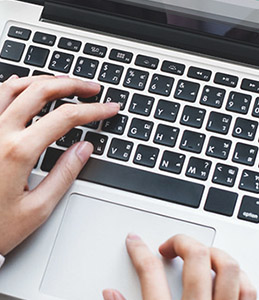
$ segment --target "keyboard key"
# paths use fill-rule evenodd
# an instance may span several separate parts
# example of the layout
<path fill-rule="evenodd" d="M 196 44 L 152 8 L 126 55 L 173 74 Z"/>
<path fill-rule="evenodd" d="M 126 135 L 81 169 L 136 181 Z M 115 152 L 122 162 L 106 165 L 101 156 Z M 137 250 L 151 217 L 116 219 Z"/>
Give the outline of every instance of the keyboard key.
<path fill-rule="evenodd" d="M 98 129 L 100 122 L 101 121 L 95 121 L 91 122 L 87 124 L 86 124 L 82 126 L 88 128 L 93 129 Z"/>
<path fill-rule="evenodd" d="M 156 69 L 158 65 L 159 61 L 157 58 L 155 58 L 147 56 L 142 55 L 138 55 L 135 62 L 135 65 L 148 68 L 151 69 Z"/>
<path fill-rule="evenodd" d="M 148 121 L 135 118 L 132 119 L 132 120 L 128 134 L 128 136 L 134 138 L 147 141 L 149 140 L 152 130 L 153 126 L 153 122 Z"/>
<path fill-rule="evenodd" d="M 149 116 L 151 112 L 153 105 L 155 99 L 152 97 L 139 94 L 134 94 L 129 108 L 129 112 L 146 116 Z"/>
<path fill-rule="evenodd" d="M 244 196 L 242 200 L 242 201 L 238 215 L 238 218 L 243 220 L 255 223 L 259 223 L 259 199 L 257 198 L 246 196 Z"/>
<path fill-rule="evenodd" d="M 94 148 L 93 154 L 102 155 L 105 149 L 108 138 L 107 136 L 97 133 L 88 131 L 86 134 L 85 139 L 85 141 L 87 141 L 93 144 Z"/>
<path fill-rule="evenodd" d="M 179 103 L 168 101 L 163 100 L 159 100 L 154 117 L 157 119 L 161 119 L 162 120 L 171 122 L 175 122 L 176 119 L 179 111 L 180 105 Z"/>
<path fill-rule="evenodd" d="M 115 134 L 122 135 L 124 132 L 128 119 L 128 117 L 127 116 L 118 114 L 118 115 L 103 121 L 102 131 L 113 133 Z"/>
<path fill-rule="evenodd" d="M 33 42 L 45 45 L 52 46 L 54 45 L 56 40 L 56 36 L 53 35 L 40 32 L 36 32 L 33 38 Z"/>
<path fill-rule="evenodd" d="M 193 157 L 191 157 L 188 164 L 186 171 L 186 176 L 194 178 L 201 180 L 207 180 L 211 166 L 211 161 L 201 159 Z"/>
<path fill-rule="evenodd" d="M 234 211 L 238 195 L 239 194 L 235 193 L 215 188 L 210 188 L 204 209 L 207 211 L 228 216 L 232 216 Z"/>
<path fill-rule="evenodd" d="M 113 64 L 107 63 L 103 63 L 102 68 L 99 75 L 98 80 L 100 81 L 109 83 L 117 85 L 119 84 L 122 74 L 124 68 L 121 66 Z"/>
<path fill-rule="evenodd" d="M 259 116 L 259 97 L 257 98 L 256 99 L 254 105 L 252 114 L 253 116 L 258 118 Z"/>
<path fill-rule="evenodd" d="M 32 76 L 40 76 L 41 75 L 54 76 L 52 73 L 49 73 L 44 71 L 38 70 L 34 70 Z"/>
<path fill-rule="evenodd" d="M 19 62 L 21 59 L 25 46 L 24 44 L 12 41 L 5 41 L 3 48 L 2 48 L 0 56 L 1 58 L 17 62 Z"/>
<path fill-rule="evenodd" d="M 41 67 L 44 67 L 49 54 L 49 50 L 47 49 L 42 48 L 34 46 L 30 46 L 26 55 L 24 63 L 30 65 Z"/>
<path fill-rule="evenodd" d="M 244 79 L 242 80 L 241 89 L 246 90 L 252 92 L 259 93 L 259 81 L 252 80 L 248 79 Z"/>
<path fill-rule="evenodd" d="M 187 75 L 188 77 L 204 81 L 209 81 L 211 77 L 212 72 L 209 70 L 204 69 L 195 67 L 190 67 Z"/>
<path fill-rule="evenodd" d="M 183 134 L 182 139 L 180 145 L 180 149 L 196 153 L 200 153 L 202 149 L 204 143 L 205 137 L 205 135 L 199 133 L 186 130 L 185 130 Z"/>
<path fill-rule="evenodd" d="M 85 103 L 98 103 L 102 100 L 101 99 L 103 92 L 104 88 L 102 85 L 100 91 L 98 94 L 87 98 L 79 97 L 78 98 L 79 101 Z"/>
<path fill-rule="evenodd" d="M 31 34 L 31 30 L 26 29 L 21 27 L 11 26 L 8 33 L 8 36 L 11 37 L 23 40 L 29 40 Z"/>
<path fill-rule="evenodd" d="M 180 123 L 183 125 L 190 126 L 196 128 L 201 128 L 202 126 L 206 111 L 204 109 L 200 109 L 195 107 L 186 105 L 184 108 L 181 119 Z"/>
<path fill-rule="evenodd" d="M 4 82 L 6 80 L 11 76 L 14 74 L 18 75 L 20 77 L 24 77 L 28 76 L 30 70 L 27 68 L 22 67 L 9 64 L 1 62 L 0 63 L 0 82 Z"/>
<path fill-rule="evenodd" d="M 84 53 L 89 55 L 96 56 L 101 58 L 105 57 L 107 50 L 107 48 L 99 45 L 87 43 L 85 46 L 84 51 Z"/>
<path fill-rule="evenodd" d="M 223 164 L 218 163 L 216 166 L 213 176 L 212 182 L 215 183 L 226 186 L 233 187 L 235 183 L 236 177 L 238 172 L 238 168 L 231 166 Z"/>
<path fill-rule="evenodd" d="M 209 131 L 211 131 L 223 134 L 227 134 L 231 123 L 232 117 L 232 116 L 220 113 L 215 112 L 211 112 L 209 118 L 206 129 Z"/>
<path fill-rule="evenodd" d="M 173 87 L 174 79 L 169 77 L 156 74 L 154 74 L 151 81 L 149 89 L 149 92 L 152 93 L 165 96 L 169 96 Z"/>
<path fill-rule="evenodd" d="M 116 49 L 112 49 L 110 54 L 109 57 L 112 61 L 113 60 L 125 63 L 130 63 L 132 59 L 133 55 L 133 53 L 129 52 Z"/>
<path fill-rule="evenodd" d="M 256 157 L 258 151 L 258 147 L 245 144 L 241 143 L 237 143 L 235 148 L 233 156 L 232 161 L 242 164 L 252 166 L 254 165 Z"/>
<path fill-rule="evenodd" d="M 108 103 L 112 102 L 119 103 L 120 105 L 120 110 L 124 110 L 126 104 L 129 96 L 129 92 L 117 89 L 111 88 L 109 88 L 106 94 L 104 101 L 104 103 Z"/>
<path fill-rule="evenodd" d="M 128 161 L 131 153 L 132 152 L 133 144 L 132 142 L 127 141 L 115 138 L 113 138 L 108 152 L 107 156 L 111 158 L 124 161 Z"/>
<path fill-rule="evenodd" d="M 65 104 L 77 104 L 75 103 L 62 100 L 58 99 L 60 100 L 56 100 L 56 102 L 54 106 L 54 110 L 61 106 Z"/>
<path fill-rule="evenodd" d="M 123 85 L 125 87 L 127 87 L 139 90 L 144 90 L 146 85 L 147 80 L 149 75 L 148 72 L 143 71 L 135 69 L 129 68 L 126 75 Z"/>
<path fill-rule="evenodd" d="M 64 37 L 60 38 L 58 46 L 59 48 L 72 51 L 77 52 L 80 50 L 82 44 L 81 41 L 71 39 L 67 38 L 62 38 Z"/>
<path fill-rule="evenodd" d="M 52 56 L 49 66 L 49 69 L 52 70 L 59 72 L 65 73 L 69 73 L 74 57 L 73 55 L 56 51 L 55 51 Z"/>
<path fill-rule="evenodd" d="M 50 147 L 48 148 L 47 149 L 41 166 L 41 170 L 46 172 L 50 172 L 50 171 L 54 166 L 60 157 L 60 156 L 66 151 Z"/>
<path fill-rule="evenodd" d="M 221 85 L 232 87 L 236 87 L 238 82 L 238 77 L 236 76 L 231 75 L 222 73 L 216 73 L 215 77 L 214 82 Z"/>
<path fill-rule="evenodd" d="M 182 170 L 183 165 L 185 160 L 185 155 L 173 152 L 168 151 L 164 151 L 164 152 L 160 165 L 159 169 L 165 171 L 176 174 L 180 174 Z"/>
<path fill-rule="evenodd" d="M 233 136 L 236 137 L 247 140 L 254 140 L 256 132 L 258 125 L 258 123 L 254 121 L 251 121 L 247 119 L 237 118 L 236 121 L 233 131 Z"/>
<path fill-rule="evenodd" d="M 244 170 L 242 174 L 239 186 L 239 188 L 242 190 L 248 191 L 259 194 L 259 173 L 248 170 Z"/>
<path fill-rule="evenodd" d="M 182 100 L 191 102 L 195 102 L 200 86 L 198 83 L 191 82 L 183 80 L 179 80 L 174 96 L 174 98 Z"/>
<path fill-rule="evenodd" d="M 249 95 L 244 94 L 235 92 L 231 92 L 229 96 L 228 101 L 226 106 L 226 110 L 235 112 L 243 114 L 247 114 L 250 104 L 252 97 Z"/>
<path fill-rule="evenodd" d="M 210 86 L 205 86 L 203 90 L 203 91 L 200 102 L 202 105 L 206 105 L 211 107 L 220 108 L 221 108 L 222 104 L 223 103 L 226 91 L 223 89 L 218 88 Z"/>
<path fill-rule="evenodd" d="M 82 57 L 79 57 L 76 64 L 73 74 L 77 76 L 84 77 L 84 78 L 93 79 L 96 73 L 99 62 L 96 60 L 94 60 Z"/>
<path fill-rule="evenodd" d="M 73 128 L 66 134 L 56 141 L 56 143 L 58 146 L 65 147 L 67 148 L 80 141 L 83 131 L 79 129 L 75 128 Z"/>
<path fill-rule="evenodd" d="M 52 102 L 48 102 L 40 111 L 37 115 L 41 117 L 42 117 L 47 114 L 49 113 L 51 105 L 52 105 Z"/>
<path fill-rule="evenodd" d="M 141 165 L 152 168 L 155 166 L 159 151 L 157 148 L 151 147 L 144 145 L 138 145 L 133 162 L 136 164 Z"/>
<path fill-rule="evenodd" d="M 206 153 L 207 156 L 215 157 L 217 158 L 226 160 L 228 157 L 232 142 L 229 140 L 223 139 L 216 137 L 214 137 L 212 136 L 209 141 Z"/>
<path fill-rule="evenodd" d="M 154 143 L 163 145 L 165 146 L 174 147 L 179 133 L 179 129 L 177 128 L 165 125 L 159 124 L 156 131 L 154 139 Z"/>
<path fill-rule="evenodd" d="M 161 70 L 168 73 L 179 75 L 183 75 L 185 69 L 185 65 L 174 62 L 168 61 L 164 61 L 162 65 Z"/>

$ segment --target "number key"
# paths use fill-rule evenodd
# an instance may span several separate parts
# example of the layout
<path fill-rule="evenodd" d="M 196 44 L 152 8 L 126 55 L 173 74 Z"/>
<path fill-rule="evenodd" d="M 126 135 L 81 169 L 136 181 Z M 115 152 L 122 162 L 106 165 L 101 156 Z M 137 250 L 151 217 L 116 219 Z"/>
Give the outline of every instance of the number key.
<path fill-rule="evenodd" d="M 54 52 L 49 65 L 49 69 L 52 70 L 64 73 L 69 73 L 74 57 L 73 55 L 68 54 L 56 51 Z"/>

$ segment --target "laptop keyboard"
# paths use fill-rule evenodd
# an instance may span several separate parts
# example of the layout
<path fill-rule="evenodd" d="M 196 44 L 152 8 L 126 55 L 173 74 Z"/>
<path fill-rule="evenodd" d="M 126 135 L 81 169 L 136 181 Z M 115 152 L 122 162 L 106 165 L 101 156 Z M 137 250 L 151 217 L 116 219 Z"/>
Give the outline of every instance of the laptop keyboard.
<path fill-rule="evenodd" d="M 77 178 L 196 208 L 202 207 L 206 211 L 257 223 L 259 222 L 259 194 L 258 147 L 259 81 L 219 69 L 216 73 L 214 68 L 206 68 L 197 60 L 194 64 L 177 59 L 161 58 L 140 52 L 136 54 L 127 49 L 84 40 L 70 38 L 64 34 L 59 36 L 48 31 L 8 25 L 1 44 L 0 65 L 0 83 L 13 74 L 20 76 L 47 74 L 52 75 L 65 74 L 99 82 L 102 88 L 99 94 L 90 98 L 72 97 L 49 103 L 40 111 L 34 121 L 67 102 L 71 103 L 118 102 L 121 107 L 120 113 L 115 117 L 99 122 L 95 122 L 74 128 L 45 151 L 35 168 L 39 171 L 49 172 L 64 150 L 80 140 L 90 141 L 94 146 L 94 155 Z"/>

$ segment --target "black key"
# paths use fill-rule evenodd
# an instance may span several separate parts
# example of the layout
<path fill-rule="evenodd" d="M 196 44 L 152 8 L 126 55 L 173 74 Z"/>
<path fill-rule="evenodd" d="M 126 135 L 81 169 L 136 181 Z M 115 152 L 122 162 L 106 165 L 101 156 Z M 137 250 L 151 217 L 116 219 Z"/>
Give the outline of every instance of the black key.
<path fill-rule="evenodd" d="M 179 80 L 174 96 L 174 98 L 191 102 L 195 102 L 200 86 L 198 83 L 191 82 L 183 80 Z"/>
<path fill-rule="evenodd" d="M 61 106 L 65 104 L 71 104 L 75 105 L 76 103 L 66 101 L 62 100 L 58 99 L 60 100 L 56 100 L 56 102 L 54 106 L 54 110 Z"/>
<path fill-rule="evenodd" d="M 117 115 L 113 117 L 103 121 L 102 131 L 113 133 L 115 134 L 122 135 L 124 132 L 128 119 L 128 117 L 124 115 L 117 114 Z"/>
<path fill-rule="evenodd" d="M 236 177 L 238 172 L 238 168 L 231 166 L 223 164 L 218 163 L 216 166 L 213 177 L 212 181 L 215 183 L 226 186 L 233 187 L 235 183 Z"/>
<path fill-rule="evenodd" d="M 105 149 L 108 138 L 107 136 L 98 133 L 92 132 L 88 131 L 90 132 L 87 132 L 85 137 L 85 141 L 87 141 L 93 144 L 94 148 L 94 149 L 93 153 L 98 155 L 102 155 Z"/>
<path fill-rule="evenodd" d="M 49 113 L 50 109 L 52 103 L 50 102 L 48 102 L 41 110 L 37 115 L 41 117 Z"/>
<path fill-rule="evenodd" d="M 160 165 L 159 169 L 165 171 L 177 174 L 180 174 L 182 170 L 183 165 L 185 160 L 185 155 L 173 152 L 168 151 L 164 151 L 164 152 Z"/>
<path fill-rule="evenodd" d="M 33 38 L 33 42 L 46 45 L 51 46 L 53 46 L 54 45 L 56 40 L 56 36 L 53 35 L 40 32 L 36 32 Z"/>
<path fill-rule="evenodd" d="M 190 67 L 187 75 L 188 77 L 201 80 L 204 81 L 209 81 L 211 77 L 212 72 L 210 70 L 194 67 Z"/>
<path fill-rule="evenodd" d="M 58 47 L 62 49 L 70 50 L 71 51 L 78 52 L 80 49 L 82 44 L 81 41 L 71 39 L 67 38 L 61 38 L 59 41 Z"/>
<path fill-rule="evenodd" d="M 259 96 L 257 99 L 256 97 L 255 104 L 254 105 L 252 114 L 253 116 L 258 118 L 259 116 Z"/>
<path fill-rule="evenodd" d="M 232 87 L 236 87 L 238 82 L 238 77 L 236 76 L 231 75 L 222 73 L 216 73 L 215 77 L 214 82 L 218 84 L 227 86 Z"/>
<path fill-rule="evenodd" d="M 133 143 L 131 142 L 119 139 L 113 138 L 108 152 L 107 156 L 111 158 L 124 161 L 128 161 L 133 147 Z"/>
<path fill-rule="evenodd" d="M 94 121 L 92 122 L 91 122 L 87 124 L 83 125 L 84 127 L 94 129 L 98 129 L 100 122 L 101 121 Z"/>
<path fill-rule="evenodd" d="M 102 100 L 101 99 L 103 92 L 104 88 L 102 85 L 100 91 L 98 94 L 87 98 L 79 97 L 78 98 L 79 101 L 85 103 L 98 103 Z"/>
<path fill-rule="evenodd" d="M 67 148 L 80 141 L 83 131 L 79 129 L 75 128 L 73 128 L 67 133 L 59 139 L 56 142 L 57 145 L 62 147 L 66 147 Z"/>
<path fill-rule="evenodd" d="M 154 143 L 163 145 L 171 147 L 174 147 L 179 133 L 179 129 L 177 128 L 165 125 L 159 124 L 156 131 L 154 139 Z"/>
<path fill-rule="evenodd" d="M 258 126 L 258 122 L 254 121 L 249 121 L 251 120 L 241 118 L 237 118 L 236 121 L 233 131 L 233 136 L 236 137 L 247 140 L 251 140 L 250 141 L 254 140 L 256 132 Z"/>
<path fill-rule="evenodd" d="M 186 176 L 194 178 L 201 180 L 207 180 L 211 166 L 211 161 L 201 159 L 193 157 L 191 157 L 188 164 L 186 171 Z"/>
<path fill-rule="evenodd" d="M 215 157 L 217 158 L 226 160 L 228 157 L 232 142 L 229 140 L 223 139 L 216 137 L 211 137 L 209 141 L 206 153 L 207 156 Z"/>
<path fill-rule="evenodd" d="M 126 104 L 128 99 L 129 93 L 128 91 L 118 90 L 120 89 L 109 88 L 106 94 L 104 101 L 104 103 L 108 103 L 112 102 L 119 103 L 120 105 L 120 110 L 124 110 Z"/>
<path fill-rule="evenodd" d="M 21 59 L 25 46 L 24 44 L 12 41 L 5 41 L 5 42 L 1 51 L 0 57 L 4 59 L 10 60 L 12 61 L 19 62 Z"/>
<path fill-rule="evenodd" d="M 48 147 L 50 148 L 47 148 L 41 167 L 41 170 L 47 172 L 49 172 L 54 166 L 60 157 L 64 152 L 64 150 L 62 150 L 54 148 Z"/>
<path fill-rule="evenodd" d="M 135 118 L 132 120 L 128 134 L 128 136 L 134 138 L 147 141 L 149 140 L 150 136 L 153 126 L 153 122 L 143 120 Z"/>
<path fill-rule="evenodd" d="M 96 73 L 99 62 L 96 60 L 94 60 L 82 57 L 79 57 L 78 59 L 73 73 L 74 75 L 86 78 L 93 79 Z"/>
<path fill-rule="evenodd" d="M 191 106 L 186 105 L 184 108 L 181 119 L 180 123 L 184 125 L 189 126 L 196 128 L 201 128 L 202 126 L 206 111 L 202 109 Z"/>
<path fill-rule="evenodd" d="M 73 55 L 56 51 L 55 51 L 52 56 L 49 66 L 49 69 L 52 70 L 64 73 L 69 73 L 74 57 Z"/>
<path fill-rule="evenodd" d="M 124 51 L 116 49 L 112 49 L 110 54 L 109 57 L 112 61 L 113 60 L 126 63 L 130 63 L 132 59 L 133 55 L 131 52 Z"/>
<path fill-rule="evenodd" d="M 221 107 L 224 100 L 225 95 L 226 91 L 223 89 L 218 88 L 210 86 L 205 86 L 203 90 L 203 91 L 200 102 L 201 104 L 217 108 L 219 108 Z"/>
<path fill-rule="evenodd" d="M 223 134 L 227 134 L 231 123 L 232 117 L 232 116 L 215 112 L 211 112 L 209 118 L 206 129 L 209 131 L 211 131 Z"/>
<path fill-rule="evenodd" d="M 155 166 L 159 151 L 157 148 L 150 147 L 145 145 L 138 145 L 133 162 L 136 164 L 141 165 L 152 168 Z"/>
<path fill-rule="evenodd" d="M 24 77 L 28 76 L 30 70 L 27 68 L 22 67 L 9 64 L 1 62 L 0 63 L 0 82 L 4 82 L 6 80 L 11 76 L 14 74 L 18 75 L 20 77 Z"/>
<path fill-rule="evenodd" d="M 168 101 L 163 100 L 159 100 L 154 117 L 157 119 L 159 119 L 171 122 L 175 122 L 176 119 L 179 111 L 180 105 L 179 103 Z"/>
<path fill-rule="evenodd" d="M 84 51 L 84 53 L 90 55 L 100 57 L 102 58 L 105 57 L 107 50 L 107 48 L 99 45 L 87 43 L 85 46 Z"/>
<path fill-rule="evenodd" d="M 48 56 L 49 54 L 49 50 L 47 49 L 42 48 L 34 46 L 30 46 L 26 55 L 24 63 L 26 64 L 40 67 L 44 67 Z"/>
<path fill-rule="evenodd" d="M 149 75 L 148 72 L 143 71 L 135 69 L 129 68 L 126 75 L 123 85 L 123 86 L 139 90 L 144 90 L 146 85 L 147 80 Z"/>
<path fill-rule="evenodd" d="M 223 190 L 214 188 L 210 188 L 204 209 L 207 211 L 228 216 L 232 216 L 234 211 L 238 195 L 239 194 Z"/>
<path fill-rule="evenodd" d="M 252 97 L 249 95 L 235 92 L 231 92 L 229 96 L 228 101 L 226 106 L 226 110 L 235 112 L 243 114 L 247 114 L 250 104 Z"/>
<path fill-rule="evenodd" d="M 240 143 L 237 143 L 235 148 L 233 156 L 232 161 L 242 164 L 252 166 L 254 165 L 256 157 L 258 151 L 258 147 Z"/>
<path fill-rule="evenodd" d="M 103 63 L 102 67 L 98 80 L 101 81 L 117 85 L 119 84 L 122 74 L 124 68 L 121 66 L 113 64 L 107 63 Z"/>
<path fill-rule="evenodd" d="M 238 215 L 238 218 L 244 220 L 255 223 L 259 223 L 259 199 L 257 198 L 246 196 L 244 196 L 242 200 L 242 201 Z"/>
<path fill-rule="evenodd" d="M 11 26 L 8 33 L 8 36 L 11 37 L 23 40 L 29 40 L 31 34 L 31 30 L 26 29 L 21 27 Z"/>
<path fill-rule="evenodd" d="M 185 65 L 174 62 L 168 61 L 164 61 L 162 65 L 161 70 L 168 73 L 179 75 L 183 75 L 185 69 Z"/>
<path fill-rule="evenodd" d="M 199 153 L 201 152 L 204 142 L 205 138 L 205 135 L 199 133 L 186 130 L 185 130 L 181 141 L 180 148 L 180 149 L 192 152 Z"/>
<path fill-rule="evenodd" d="M 149 89 L 149 92 L 152 93 L 165 96 L 169 96 L 171 92 L 173 86 L 174 80 L 173 78 L 156 74 L 154 74 L 151 81 Z"/>
<path fill-rule="evenodd" d="M 43 71 L 38 70 L 34 70 L 32 76 L 46 75 L 51 76 L 55 76 L 51 73 L 50 73 Z"/>
<path fill-rule="evenodd" d="M 257 93 L 259 93 L 259 81 L 252 80 L 248 79 L 243 79 L 241 86 L 241 89 Z"/>
<path fill-rule="evenodd" d="M 134 94 L 129 108 L 129 112 L 146 116 L 149 116 L 151 112 L 153 105 L 155 99 L 152 97 L 139 94 Z"/>
<path fill-rule="evenodd" d="M 243 190 L 248 191 L 259 194 L 259 173 L 248 170 L 244 170 L 242 174 L 239 186 L 240 189 Z"/>
<path fill-rule="evenodd" d="M 135 65 L 148 68 L 151 69 L 156 69 L 158 65 L 159 61 L 157 58 L 155 58 L 147 56 L 142 55 L 138 55 L 135 62 Z"/>

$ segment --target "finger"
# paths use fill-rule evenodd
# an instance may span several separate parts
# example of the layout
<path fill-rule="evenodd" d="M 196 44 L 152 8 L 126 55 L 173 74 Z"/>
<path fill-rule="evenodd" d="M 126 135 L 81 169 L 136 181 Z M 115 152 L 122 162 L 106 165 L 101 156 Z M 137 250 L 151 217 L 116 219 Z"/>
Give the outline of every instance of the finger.
<path fill-rule="evenodd" d="M 159 250 L 162 255 L 166 258 L 172 259 L 179 255 L 184 261 L 183 272 L 182 276 L 183 286 L 183 294 L 182 299 L 184 300 L 191 299 L 208 300 L 212 299 L 212 279 L 211 272 L 210 253 L 207 247 L 206 247 L 197 241 L 191 238 L 184 235 L 177 235 L 167 240 L 164 244 L 160 246 Z"/>
<path fill-rule="evenodd" d="M 240 276 L 240 287 L 239 300 L 256 300 L 257 298 L 257 293 L 256 289 L 251 283 L 249 279 L 244 271 L 241 271 Z"/>
<path fill-rule="evenodd" d="M 47 80 L 42 81 L 38 80 L 29 85 L 16 99 L 6 110 L 5 114 L 7 119 L 10 118 L 15 126 L 25 127 L 28 121 L 29 121 L 45 106 L 47 102 L 51 101 L 68 96 L 73 95 L 77 95 L 81 97 L 88 97 L 92 96 L 96 94 L 100 91 L 100 85 L 95 83 L 90 82 L 86 82 L 78 79 L 73 79 L 65 77 L 54 77 Z M 14 115 L 17 118 L 13 118 Z"/>
<path fill-rule="evenodd" d="M 103 291 L 103 296 L 104 300 L 126 300 L 121 293 L 115 290 L 107 289 Z"/>
<path fill-rule="evenodd" d="M 240 286 L 240 269 L 238 263 L 230 256 L 226 253 L 221 250 L 214 248 L 210 248 L 212 267 L 216 274 L 215 282 L 214 287 L 214 300 L 235 300 L 239 298 Z"/>
<path fill-rule="evenodd" d="M 171 299 L 170 293 L 165 273 L 162 262 L 156 257 L 155 257 L 144 243 L 139 237 L 133 234 L 129 234 L 126 240 L 127 249 L 130 257 L 135 268 L 137 272 L 141 285 L 143 300 L 154 300 L 160 299 L 167 300 Z"/>

